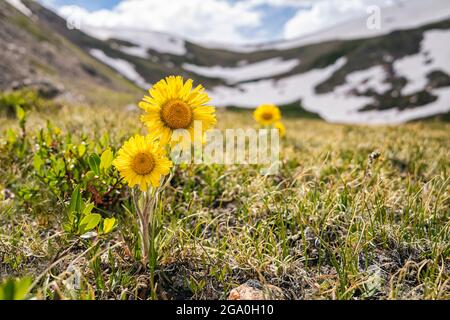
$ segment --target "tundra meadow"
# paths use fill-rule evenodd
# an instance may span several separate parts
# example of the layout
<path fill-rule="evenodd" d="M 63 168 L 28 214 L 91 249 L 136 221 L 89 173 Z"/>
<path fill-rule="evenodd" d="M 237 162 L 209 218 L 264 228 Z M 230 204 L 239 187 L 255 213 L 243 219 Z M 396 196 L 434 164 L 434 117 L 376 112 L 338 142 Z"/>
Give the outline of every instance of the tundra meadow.
<path fill-rule="evenodd" d="M 0 183 L 0 299 L 215 299 L 240 298 L 234 289 L 244 284 L 263 290 L 259 298 L 284 299 L 449 299 L 450 217 L 450 128 L 447 122 L 425 121 L 395 126 L 357 126 L 329 124 L 317 119 L 300 118 L 288 109 L 269 104 L 255 107 L 254 111 L 215 108 L 202 86 L 172 75 L 153 86 L 139 104 L 140 109 L 129 111 L 109 107 L 69 106 L 54 103 L 29 90 L 1 95 Z M 219 131 L 238 128 L 264 132 L 277 142 L 277 171 L 267 172 L 267 163 L 222 161 L 185 161 L 198 156 L 190 138 L 198 134 L 201 150 L 212 144 L 206 136 L 215 128 Z M 200 131 L 194 128 L 195 121 L 200 122 Z M 243 143 L 251 148 L 252 139 Z"/>

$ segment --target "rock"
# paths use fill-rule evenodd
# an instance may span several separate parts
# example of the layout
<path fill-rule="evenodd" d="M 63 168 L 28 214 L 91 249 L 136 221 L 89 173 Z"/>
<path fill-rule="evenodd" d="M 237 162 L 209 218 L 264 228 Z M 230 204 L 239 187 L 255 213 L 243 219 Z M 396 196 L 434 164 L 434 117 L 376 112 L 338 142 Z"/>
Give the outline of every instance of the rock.
<path fill-rule="evenodd" d="M 247 282 L 232 290 L 231 291 L 228 297 L 228 300 L 285 300 L 286 297 L 282 289 L 273 285 L 262 285 L 259 281 L 255 280 L 248 280 Z"/>
<path fill-rule="evenodd" d="M 45 80 L 33 80 L 28 78 L 21 81 L 15 81 L 11 86 L 11 90 L 27 89 L 34 90 L 42 97 L 48 99 L 52 99 L 58 96 L 64 92 L 64 86 L 60 85 L 56 85 L 49 81 Z"/>

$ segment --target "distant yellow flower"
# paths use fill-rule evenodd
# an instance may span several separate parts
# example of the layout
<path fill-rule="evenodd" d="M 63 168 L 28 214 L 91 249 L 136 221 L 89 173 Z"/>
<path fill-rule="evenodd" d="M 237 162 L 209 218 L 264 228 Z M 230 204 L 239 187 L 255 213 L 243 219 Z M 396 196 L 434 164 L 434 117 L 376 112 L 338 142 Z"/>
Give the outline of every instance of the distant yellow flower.
<path fill-rule="evenodd" d="M 272 104 L 265 104 L 261 105 L 255 110 L 253 114 L 256 121 L 262 125 L 266 126 L 278 121 L 281 119 L 281 113 L 278 107 Z"/>
<path fill-rule="evenodd" d="M 138 106 L 146 112 L 140 119 L 145 123 L 150 132 L 157 134 L 161 139 L 164 144 L 171 140 L 173 131 L 177 129 L 185 129 L 189 131 L 192 140 L 194 137 L 194 121 L 201 121 L 202 125 L 202 133 L 216 124 L 215 107 L 206 105 L 210 99 L 202 86 L 199 85 L 193 89 L 193 81 L 190 79 L 184 82 L 182 76 L 170 76 L 158 82 L 149 90 L 150 96 L 145 96 Z"/>
<path fill-rule="evenodd" d="M 278 121 L 274 123 L 274 128 L 278 129 L 279 131 L 279 133 L 280 137 L 284 137 L 286 134 L 286 129 L 284 125 L 281 121 Z"/>
<path fill-rule="evenodd" d="M 172 166 L 172 162 L 166 158 L 165 150 L 160 147 L 154 136 L 147 136 L 145 137 L 137 135 L 127 141 L 118 152 L 118 157 L 114 160 L 113 164 L 119 171 L 121 175 L 131 187 L 138 185 L 142 191 L 147 191 L 150 186 L 158 187 L 160 184 L 161 177 L 168 174 Z"/>

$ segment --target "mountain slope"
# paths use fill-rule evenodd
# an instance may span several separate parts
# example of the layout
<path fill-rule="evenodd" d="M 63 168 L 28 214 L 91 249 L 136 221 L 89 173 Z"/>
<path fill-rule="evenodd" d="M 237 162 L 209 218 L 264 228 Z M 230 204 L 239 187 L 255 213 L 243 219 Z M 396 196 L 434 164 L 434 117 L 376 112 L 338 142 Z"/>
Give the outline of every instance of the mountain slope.
<path fill-rule="evenodd" d="M 166 35 L 154 32 L 142 34 L 138 31 L 113 30 L 114 38 L 108 38 L 108 29 L 97 30 L 98 39 L 92 36 L 92 29 L 89 33 L 75 28 L 68 28 L 66 21 L 58 15 L 34 1 L 28 0 L 21 0 L 41 24 L 57 33 L 62 37 L 68 40 L 82 50 L 119 73 L 139 86 L 146 89 L 153 83 L 165 75 L 178 74 L 188 77 L 194 77 L 206 84 L 216 85 L 224 82 L 197 75 L 183 69 L 182 64 L 186 61 L 197 62 L 192 56 L 193 52 L 189 49 L 197 47 L 196 45 L 186 41 Z M 187 51 L 186 55 L 180 55 L 176 48 L 177 44 L 171 42 L 179 40 L 178 50 L 183 50 L 182 45 L 186 45 Z M 156 44 L 151 47 L 143 48 L 138 43 Z M 133 42 L 127 41 L 128 37 L 132 37 Z M 168 49 L 169 43 L 172 43 L 172 49 Z M 159 51 L 154 50 L 159 48 Z"/>
<path fill-rule="evenodd" d="M 108 101 L 108 97 L 120 98 L 115 92 L 120 92 L 124 97 L 137 95 L 138 91 L 136 86 L 96 60 L 75 45 L 47 26 L 29 9 L 28 5 L 16 0 L 0 0 L 0 90 L 4 90 L 28 86 L 40 87 L 44 86 L 53 88 L 53 91 L 62 94 L 65 101 L 94 103 L 100 100 L 99 96 L 104 97 L 104 101 Z"/>
<path fill-rule="evenodd" d="M 300 100 L 304 108 L 317 113 L 327 120 L 337 122 L 376 123 L 396 123 L 450 111 L 450 72 L 448 63 L 450 56 L 450 19 L 443 22 L 429 25 L 418 29 L 394 32 L 388 35 L 368 39 L 344 41 L 336 41 L 287 50 L 279 54 L 286 59 L 292 59 L 295 53 L 301 63 L 285 74 L 248 81 L 231 86 L 220 86 L 212 89 L 212 95 L 223 104 L 250 107 L 265 101 L 270 101 L 280 104 L 285 104 Z"/>
<path fill-rule="evenodd" d="M 303 38 L 257 46 L 244 47 L 201 45 L 170 35 L 139 30 L 124 30 L 83 28 L 79 30 L 68 28 L 64 19 L 33 1 L 22 0 L 22 4 L 32 12 L 34 20 L 83 52 L 83 56 L 89 55 L 143 89 L 167 75 L 176 74 L 191 78 L 206 85 L 216 106 L 253 107 L 259 104 L 270 102 L 282 105 L 296 105 L 333 122 L 370 123 L 397 123 L 447 113 L 450 109 L 450 71 L 448 62 L 450 58 L 450 8 L 445 0 L 434 0 L 428 1 L 410 0 L 382 10 L 381 30 L 370 30 L 365 27 L 366 19 L 357 19 Z"/>

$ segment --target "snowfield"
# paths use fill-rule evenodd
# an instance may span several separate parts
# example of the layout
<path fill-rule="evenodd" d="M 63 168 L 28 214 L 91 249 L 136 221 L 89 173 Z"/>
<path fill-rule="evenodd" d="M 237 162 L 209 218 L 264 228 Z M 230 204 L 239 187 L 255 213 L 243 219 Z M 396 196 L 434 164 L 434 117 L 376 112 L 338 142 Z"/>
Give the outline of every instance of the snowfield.
<path fill-rule="evenodd" d="M 342 58 L 333 65 L 321 70 L 314 70 L 301 74 L 284 78 L 280 80 L 263 80 L 246 83 L 231 87 L 220 86 L 211 90 L 214 103 L 223 106 L 231 105 L 241 107 L 252 108 L 263 103 L 287 104 L 301 101 L 306 110 L 319 114 L 326 121 L 344 123 L 384 124 L 394 124 L 412 120 L 450 111 L 450 87 L 435 89 L 432 93 L 439 98 L 430 104 L 414 108 L 403 110 L 393 109 L 377 111 L 359 111 L 366 105 L 374 102 L 373 98 L 353 95 L 355 89 L 361 92 L 372 89 L 381 94 L 391 89 L 390 83 L 386 83 L 386 72 L 382 66 L 375 66 L 366 70 L 354 72 L 346 76 L 346 83 L 335 88 L 333 92 L 318 95 L 315 91 L 316 86 L 327 79 L 347 62 Z M 450 30 L 433 30 L 425 32 L 420 53 L 406 57 L 394 62 L 394 69 L 399 76 L 403 76 L 409 81 L 403 91 L 403 95 L 407 95 L 424 90 L 428 82 L 426 76 L 430 71 L 440 70 L 450 74 L 450 46 Z"/>
<path fill-rule="evenodd" d="M 13 6 L 22 13 L 27 16 L 30 17 L 32 16 L 32 12 L 31 11 L 28 7 L 23 4 L 21 0 L 6 0 L 9 4 Z"/>
<path fill-rule="evenodd" d="M 224 79 L 229 84 L 233 84 L 245 81 L 269 77 L 276 76 L 288 72 L 301 63 L 298 59 L 284 60 L 280 58 L 275 58 L 262 61 L 256 63 L 230 68 L 218 66 L 209 67 L 198 66 L 186 63 L 182 67 L 187 70 L 203 76 Z"/>
<path fill-rule="evenodd" d="M 148 53 L 146 48 L 137 46 L 128 47 L 126 46 L 121 46 L 120 45 L 119 50 L 129 55 L 145 59 L 149 59 L 150 57 Z"/>
<path fill-rule="evenodd" d="M 432 30 L 424 33 L 424 40 L 422 41 L 420 53 L 403 58 L 394 62 L 394 68 L 397 74 L 404 77 L 408 80 L 408 83 L 402 92 L 405 96 L 424 89 L 428 81 L 426 75 L 433 71 L 442 71 L 450 75 L 450 30 Z"/>
<path fill-rule="evenodd" d="M 300 99 L 307 99 L 315 95 L 313 88 L 317 84 L 329 78 L 336 70 L 340 68 L 346 63 L 346 58 L 341 58 L 335 64 L 326 68 L 313 70 L 305 73 L 288 77 L 278 80 L 268 79 L 240 84 L 234 87 L 222 86 L 215 87 L 210 93 L 213 98 L 213 103 L 217 105 L 224 106 L 232 105 L 240 107 L 253 108 L 258 105 L 264 103 L 286 104 L 294 102 Z"/>
<path fill-rule="evenodd" d="M 118 72 L 123 76 L 128 79 L 134 82 L 135 84 L 144 89 L 148 89 L 150 86 L 136 71 L 134 65 L 133 65 L 127 61 L 120 59 L 112 58 L 108 56 L 102 51 L 98 49 L 92 49 L 89 51 L 91 55 L 112 68 Z"/>
<path fill-rule="evenodd" d="M 140 52 L 146 52 L 150 49 L 162 53 L 166 53 L 176 55 L 183 55 L 187 52 L 184 40 L 178 37 L 166 34 L 141 30 L 123 29 L 95 28 L 90 27 L 83 30 L 88 34 L 101 40 L 107 40 L 112 38 L 129 42 L 140 48 Z"/>
<path fill-rule="evenodd" d="M 384 93 L 391 89 L 392 85 L 386 82 L 387 74 L 383 67 L 378 65 L 363 71 L 356 71 L 346 76 L 346 81 L 350 89 L 355 89 L 360 92 L 364 92 L 371 89 L 380 94 Z"/>

